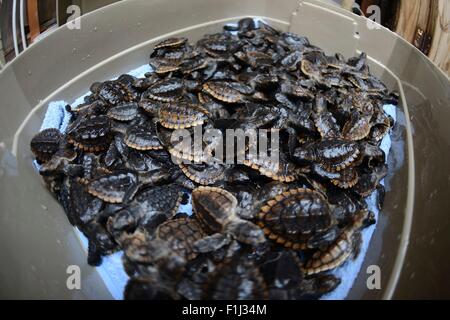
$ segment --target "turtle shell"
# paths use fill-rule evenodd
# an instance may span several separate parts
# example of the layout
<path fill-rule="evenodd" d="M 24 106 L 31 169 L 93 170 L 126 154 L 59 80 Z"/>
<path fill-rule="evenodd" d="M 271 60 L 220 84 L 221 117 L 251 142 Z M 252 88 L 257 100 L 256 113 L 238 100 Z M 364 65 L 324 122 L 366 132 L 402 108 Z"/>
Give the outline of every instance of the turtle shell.
<path fill-rule="evenodd" d="M 313 92 L 311 92 L 311 90 L 300 85 L 288 82 L 284 81 L 286 82 L 283 82 L 280 88 L 282 93 L 296 98 L 302 98 L 306 99 L 311 100 L 314 98 Z"/>
<path fill-rule="evenodd" d="M 215 187 L 205 187 L 201 186 L 201 187 L 194 189 L 192 193 L 192 205 L 195 216 L 205 229 L 212 233 L 221 232 L 226 224 L 227 224 L 236 218 L 235 211 L 237 207 L 237 200 L 231 193 L 223 189 Z"/>
<path fill-rule="evenodd" d="M 370 133 L 372 126 L 371 122 L 372 114 L 365 115 L 358 112 L 354 112 L 348 122 L 346 122 L 343 128 L 342 133 L 344 138 L 351 141 L 358 141 L 366 138 Z"/>
<path fill-rule="evenodd" d="M 184 88 L 182 80 L 174 78 L 169 78 L 171 79 L 162 80 L 151 85 L 143 95 L 143 98 L 147 98 L 158 101 L 167 102 L 173 102 L 181 98 L 182 93 Z"/>
<path fill-rule="evenodd" d="M 111 203 L 122 203 L 127 195 L 137 186 L 138 181 L 138 177 L 134 173 L 130 172 L 125 172 L 121 173 L 115 173 L 95 179 L 89 183 L 88 188 L 88 192 L 98 198 L 106 202 Z"/>
<path fill-rule="evenodd" d="M 218 100 L 229 103 L 236 103 L 243 102 L 244 98 L 243 94 L 238 90 L 234 87 L 233 87 L 231 83 L 223 81 L 210 81 L 203 84 L 203 90 L 207 93 Z"/>
<path fill-rule="evenodd" d="M 112 137 L 111 132 L 111 123 L 109 118 L 104 115 L 89 115 L 89 116 L 78 119 L 69 127 L 68 138 L 69 143 L 73 144 L 78 149 L 88 152 L 101 152 L 108 149 Z"/>
<path fill-rule="evenodd" d="M 91 86 L 91 90 L 96 94 L 96 96 L 105 102 L 110 105 L 116 105 L 120 103 L 125 102 L 132 101 L 133 95 L 127 88 L 125 84 L 119 81 L 107 81 L 100 84 Z"/>
<path fill-rule="evenodd" d="M 260 157 L 250 152 L 248 156 L 244 161 L 244 165 L 245 165 L 255 170 L 259 171 L 259 173 L 265 176 L 277 181 L 289 183 L 295 181 L 297 178 L 296 173 L 298 170 L 296 166 L 292 163 L 281 157 L 278 161 L 274 161 L 268 157 Z"/>
<path fill-rule="evenodd" d="M 304 273 L 308 276 L 332 270 L 340 266 L 353 254 L 357 253 L 357 247 L 360 243 L 361 237 L 359 230 L 372 224 L 375 223 L 373 214 L 367 210 L 363 210 L 354 215 L 352 222 L 348 225 L 337 239 L 325 250 L 316 252 L 303 268 Z"/>
<path fill-rule="evenodd" d="M 295 151 L 294 157 L 301 160 L 318 161 L 328 172 L 337 172 L 341 171 L 355 163 L 357 161 L 360 154 L 360 150 L 358 144 L 354 142 L 336 139 L 334 140 L 323 140 L 316 143 L 309 144 L 306 148 L 300 148 Z"/>
<path fill-rule="evenodd" d="M 173 37 L 162 41 L 155 45 L 154 49 L 157 50 L 157 49 L 166 48 L 173 48 L 178 47 L 183 45 L 187 42 L 187 38 L 182 37 L 178 38 Z"/>
<path fill-rule="evenodd" d="M 353 188 L 356 193 L 363 197 L 367 197 L 375 191 L 380 182 L 388 173 L 386 164 L 378 167 L 376 167 L 372 172 L 364 173 L 361 175 L 358 181 Z"/>
<path fill-rule="evenodd" d="M 107 116 L 112 119 L 120 121 L 130 121 L 134 119 L 137 115 L 138 113 L 138 104 L 135 102 L 131 102 L 129 103 L 119 104 L 119 105 L 109 108 L 107 112 Z"/>
<path fill-rule="evenodd" d="M 159 226 L 156 232 L 156 236 L 161 239 L 169 242 L 169 247 L 182 257 L 189 261 L 195 259 L 198 253 L 194 251 L 193 246 L 196 241 L 206 236 L 198 222 L 194 219 L 190 218 L 178 218 L 176 219 L 168 220 Z"/>
<path fill-rule="evenodd" d="M 159 110 L 159 118 L 161 125 L 167 128 L 172 129 L 183 129 L 192 127 L 200 125 L 204 123 L 207 119 L 208 111 L 200 106 L 182 101 L 183 102 L 164 104 Z"/>
<path fill-rule="evenodd" d="M 152 58 L 150 61 L 150 66 L 153 67 L 156 74 L 164 74 L 172 72 L 174 72 L 180 69 L 179 63 L 170 61 L 164 59 Z"/>
<path fill-rule="evenodd" d="M 225 58 L 233 54 L 238 48 L 238 44 L 234 41 L 230 39 L 219 39 L 209 38 L 211 39 L 201 40 L 201 44 L 207 54 L 215 58 Z"/>
<path fill-rule="evenodd" d="M 340 188 L 344 189 L 348 189 L 353 187 L 358 183 L 359 179 L 359 175 L 357 170 L 353 168 L 348 168 L 338 173 L 339 174 L 339 178 L 333 179 L 331 181 L 334 185 Z"/>
<path fill-rule="evenodd" d="M 144 111 L 153 116 L 157 116 L 160 108 L 162 107 L 163 103 L 158 101 L 147 99 L 141 99 L 138 104 Z"/>
<path fill-rule="evenodd" d="M 191 180 L 199 184 L 204 185 L 210 185 L 215 183 L 224 178 L 225 170 L 224 166 L 218 165 L 188 165 L 181 162 L 179 165 L 182 172 Z"/>
<path fill-rule="evenodd" d="M 325 98 L 322 94 L 316 95 L 316 104 L 313 116 L 314 123 L 322 138 L 327 139 L 339 138 L 341 134 L 340 133 L 340 129 L 336 119 L 332 113 L 328 111 Z"/>
<path fill-rule="evenodd" d="M 273 64 L 272 56 L 263 52 L 257 51 L 246 51 L 245 53 L 243 52 L 239 52 L 235 53 L 235 57 L 251 66 L 253 68 L 259 68 L 265 66 L 272 66 Z"/>
<path fill-rule="evenodd" d="M 221 264 L 213 275 L 206 281 L 204 292 L 204 298 L 216 300 L 252 300 L 254 299 L 259 300 L 268 299 L 268 288 L 260 271 L 257 267 L 254 262 L 248 259 L 243 256 L 240 260 L 239 258 L 230 259 Z M 244 290 L 241 288 L 247 288 Z"/>
<path fill-rule="evenodd" d="M 285 246 L 296 250 L 306 248 L 306 241 L 314 234 L 328 230 L 332 224 L 331 213 L 329 204 L 323 195 L 316 191 L 309 189 L 300 188 L 290 190 L 278 195 L 274 198 L 270 200 L 262 207 L 258 217 L 258 224 L 269 239 Z"/>
<path fill-rule="evenodd" d="M 322 75 L 320 70 L 318 66 L 307 59 L 303 59 L 301 62 L 301 70 L 305 75 L 314 80 L 317 80 L 322 78 Z"/>
<path fill-rule="evenodd" d="M 37 161 L 41 164 L 46 162 L 50 160 L 53 155 L 59 150 L 61 143 L 63 139 L 63 136 L 59 130 L 54 128 L 50 128 L 42 131 L 35 135 L 32 139 L 30 144 L 32 152 L 35 156 Z"/>
<path fill-rule="evenodd" d="M 165 185 L 161 186 L 157 186 L 146 189 L 135 196 L 135 201 L 147 208 L 146 211 L 152 210 L 153 211 L 170 212 L 173 214 L 175 214 L 181 202 L 183 196 L 183 192 L 179 186 L 175 185 Z"/>
<path fill-rule="evenodd" d="M 143 126 L 131 126 L 127 129 L 124 140 L 125 144 L 129 147 L 133 149 L 144 151 L 149 150 L 159 150 L 164 149 L 159 139 L 156 134 L 152 129 L 142 125 Z"/>

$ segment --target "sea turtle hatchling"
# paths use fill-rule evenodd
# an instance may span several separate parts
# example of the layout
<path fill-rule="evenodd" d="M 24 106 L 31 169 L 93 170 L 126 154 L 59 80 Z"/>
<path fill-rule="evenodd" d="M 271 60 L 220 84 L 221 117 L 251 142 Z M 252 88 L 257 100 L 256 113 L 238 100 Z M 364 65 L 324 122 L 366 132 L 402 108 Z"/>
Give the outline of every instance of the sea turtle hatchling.
<path fill-rule="evenodd" d="M 32 139 L 30 145 L 32 151 L 36 158 L 37 162 L 41 164 L 49 161 L 52 157 L 60 148 L 61 141 L 63 140 L 63 134 L 57 129 L 53 128 L 49 128 L 42 131 L 35 135 Z"/>
<path fill-rule="evenodd" d="M 295 250 L 299 250 L 308 248 L 311 238 L 318 234 L 325 234 L 331 229 L 334 222 L 332 214 L 332 209 L 324 195 L 317 191 L 310 189 L 301 188 L 297 189 L 292 189 L 279 194 L 262 206 L 257 217 L 257 222 L 263 231 L 267 238 L 281 245 Z"/>
<path fill-rule="evenodd" d="M 185 129 L 201 125 L 206 122 L 209 116 L 209 111 L 199 104 L 190 102 L 185 99 L 182 99 L 175 102 L 165 103 L 148 99 L 141 99 L 139 105 L 146 113 L 154 118 L 154 122 L 158 122 L 164 127 L 170 129 Z"/>
<path fill-rule="evenodd" d="M 111 125 L 110 119 L 104 115 L 88 115 L 77 118 L 69 127 L 67 135 L 69 143 L 73 144 L 77 148 L 83 151 L 90 152 L 102 152 L 108 148 L 112 138 Z"/>
<path fill-rule="evenodd" d="M 257 245 L 265 241 L 264 234 L 257 226 L 250 222 L 239 218 L 236 214 L 237 200 L 231 193 L 223 189 L 215 187 L 206 187 L 202 186 L 193 190 L 192 195 L 192 205 L 194 213 L 194 217 L 198 220 L 204 229 L 210 236 L 197 241 L 196 246 L 199 251 L 206 252 L 215 249 L 213 243 L 221 242 L 217 239 L 223 239 L 228 234 L 232 236 L 242 243 L 253 245 Z"/>
<path fill-rule="evenodd" d="M 157 82 L 153 84 L 143 93 L 142 98 L 146 98 L 157 101 L 166 102 L 172 102 L 176 101 L 181 98 L 182 94 L 184 91 L 184 85 L 182 79 L 172 78 L 164 79 Z"/>
<path fill-rule="evenodd" d="M 194 249 L 194 243 L 202 238 L 206 235 L 199 224 L 197 220 L 187 217 L 181 217 L 168 220 L 160 225 L 159 226 L 156 231 L 156 237 L 169 243 L 169 247 L 183 257 L 188 261 L 195 259 L 198 254 Z"/>
<path fill-rule="evenodd" d="M 245 97 L 241 90 L 240 92 L 238 87 L 232 83 L 224 81 L 212 81 L 206 82 L 203 86 L 203 90 L 210 95 L 220 101 L 228 103 L 239 103 L 243 102 Z"/>
<path fill-rule="evenodd" d="M 318 161 L 328 172 L 338 172 L 344 170 L 356 162 L 361 152 L 358 143 L 339 139 L 332 140 L 323 140 L 300 147 L 295 150 L 294 157 L 297 160 Z"/>
<path fill-rule="evenodd" d="M 303 268 L 306 275 L 312 275 L 334 269 L 342 265 L 352 254 L 358 253 L 360 242 L 361 242 L 359 230 L 369 226 L 375 223 L 374 214 L 366 209 L 357 213 L 354 217 L 352 223 L 347 226 L 336 240 L 336 241 L 323 251 L 317 251 L 313 256 L 306 264 Z"/>

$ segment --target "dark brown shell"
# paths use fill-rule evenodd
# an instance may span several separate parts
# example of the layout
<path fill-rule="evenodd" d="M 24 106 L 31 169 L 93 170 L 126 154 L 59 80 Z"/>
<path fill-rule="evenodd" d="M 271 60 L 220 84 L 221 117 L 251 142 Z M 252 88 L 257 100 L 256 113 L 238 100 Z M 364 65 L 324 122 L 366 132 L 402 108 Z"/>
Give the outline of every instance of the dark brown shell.
<path fill-rule="evenodd" d="M 325 250 L 316 252 L 313 256 L 306 264 L 303 269 L 304 273 L 309 276 L 312 275 L 325 272 L 336 268 L 340 266 L 357 250 L 358 238 L 360 242 L 360 233 L 357 233 L 360 229 L 369 225 L 375 223 L 373 215 L 370 211 L 362 210 L 355 215 L 350 225 L 346 227 L 338 238 Z"/>
<path fill-rule="evenodd" d="M 207 119 L 208 111 L 198 105 L 192 104 L 183 101 L 181 102 L 165 104 L 159 110 L 159 120 L 162 126 L 171 129 L 183 129 L 192 127 L 200 125 L 204 123 Z"/>
<path fill-rule="evenodd" d="M 204 186 L 192 190 L 192 205 L 195 217 L 202 225 L 205 229 L 213 233 L 222 231 L 225 225 L 237 218 L 236 217 L 235 211 L 237 207 L 237 200 L 231 193 L 223 189 L 214 187 L 202 187 Z"/>
<path fill-rule="evenodd" d="M 168 218 L 172 218 L 177 212 L 183 198 L 183 192 L 180 186 L 173 184 L 169 184 L 171 185 L 166 185 L 151 187 L 144 190 L 138 193 L 135 198 L 133 202 L 137 203 L 144 216 L 148 214 L 162 213 Z"/>
<path fill-rule="evenodd" d="M 365 138 L 369 135 L 372 126 L 371 122 L 372 114 L 366 115 L 360 114 L 358 111 L 352 114 L 351 118 L 344 126 L 342 132 L 344 138 L 351 141 L 357 141 L 361 140 Z"/>
<path fill-rule="evenodd" d="M 143 98 L 147 98 L 158 101 L 167 102 L 173 102 L 180 99 L 183 92 L 184 88 L 182 80 L 174 78 L 171 78 L 166 80 L 162 80 L 150 86 L 144 94 L 143 93 Z"/>
<path fill-rule="evenodd" d="M 44 163 L 50 160 L 53 155 L 59 150 L 60 146 L 63 136 L 59 130 L 54 128 L 50 128 L 42 131 L 35 135 L 32 139 L 30 144 L 32 152 L 35 156 L 38 163 Z"/>
<path fill-rule="evenodd" d="M 263 277 L 258 268 L 251 260 L 242 257 L 241 259 L 237 258 L 226 261 L 220 265 L 216 272 L 207 280 L 204 291 L 204 298 L 219 300 L 261 300 L 268 299 L 268 289 Z M 247 288 L 244 290 L 241 288 Z"/>
<path fill-rule="evenodd" d="M 341 171 L 355 163 L 357 161 L 360 154 L 360 150 L 357 143 L 343 140 L 324 140 L 317 143 L 310 144 L 304 149 L 301 148 L 296 150 L 294 156 L 299 159 L 303 159 L 313 161 L 318 161 L 328 172 L 337 172 Z"/>
<path fill-rule="evenodd" d="M 298 169 L 293 163 L 289 162 L 283 158 L 279 158 L 278 161 L 274 161 L 269 157 L 263 157 L 255 155 L 251 152 L 250 152 L 247 157 L 244 161 L 244 165 L 245 165 L 255 170 L 259 171 L 259 173 L 272 179 L 277 181 L 289 183 L 295 181 L 297 178 L 297 173 Z"/>
<path fill-rule="evenodd" d="M 124 200 L 127 193 L 134 188 L 135 188 L 138 182 L 138 179 L 136 175 L 130 172 L 126 173 L 114 173 L 110 175 L 98 178 L 92 181 L 88 186 L 88 192 L 98 198 L 106 202 L 111 203 L 122 203 Z"/>
<path fill-rule="evenodd" d="M 194 219 L 190 218 L 176 218 L 178 219 L 168 220 L 159 226 L 156 232 L 157 237 L 168 242 L 169 242 L 169 247 L 182 257 L 189 261 L 195 259 L 198 253 L 194 251 L 193 246 L 196 241 L 206 236 L 198 222 Z"/>
<path fill-rule="evenodd" d="M 157 50 L 157 49 L 166 48 L 171 48 L 178 47 L 186 43 L 187 42 L 187 38 L 183 38 L 183 37 L 178 38 L 172 37 L 174 38 L 169 38 L 155 45 L 154 49 Z"/>
<path fill-rule="evenodd" d="M 164 149 L 160 141 L 155 132 L 149 128 L 147 128 L 144 126 L 130 126 L 126 132 L 124 141 L 127 146 L 134 149 L 143 151 L 150 150 L 159 150 Z"/>
<path fill-rule="evenodd" d="M 138 104 L 144 111 L 153 116 L 157 116 L 160 108 L 161 108 L 163 104 L 162 102 L 149 99 L 141 99 Z"/>
<path fill-rule="evenodd" d="M 233 87 L 230 83 L 221 81 L 212 81 L 206 82 L 203 86 L 203 91 L 204 91 L 213 97 L 221 101 L 229 103 L 236 103 L 243 102 L 244 98 L 243 94 Z"/>
<path fill-rule="evenodd" d="M 102 152 L 108 148 L 112 137 L 111 132 L 111 123 L 108 117 L 103 115 L 95 116 L 97 115 L 92 115 L 86 118 L 82 117 L 79 121 L 78 119 L 69 127 L 68 138 L 69 143 L 73 144 L 78 149 L 88 152 Z"/>
<path fill-rule="evenodd" d="M 101 99 L 105 102 L 110 105 L 116 105 L 123 102 L 128 102 L 133 100 L 133 95 L 128 89 L 125 84 L 119 81 L 106 81 L 96 86 L 92 86 L 90 91 L 93 91 L 97 97 Z"/>
<path fill-rule="evenodd" d="M 336 179 L 332 179 L 331 182 L 336 186 L 343 189 L 348 189 L 353 187 L 358 183 L 359 179 L 359 175 L 357 170 L 353 168 L 348 168 L 338 173 L 340 177 Z"/>
<path fill-rule="evenodd" d="M 317 233 L 326 231 L 331 225 L 332 221 L 330 208 L 328 203 L 324 196 L 316 191 L 301 188 L 287 191 L 270 200 L 262 207 L 258 217 L 258 224 L 269 239 L 285 246 L 296 250 L 306 248 L 305 243 L 309 237 Z"/>
<path fill-rule="evenodd" d="M 239 52 L 235 53 L 235 57 L 236 57 L 240 60 L 248 64 L 252 67 L 255 68 L 259 68 L 265 66 L 269 66 L 273 65 L 273 61 L 271 55 L 258 51 L 246 51 L 245 53 L 243 52 Z"/>
<path fill-rule="evenodd" d="M 215 183 L 223 179 L 225 174 L 225 168 L 221 165 L 214 165 L 216 164 L 208 165 L 203 165 L 199 166 L 195 165 L 189 165 L 181 163 L 179 166 L 182 172 L 191 180 L 199 184 L 204 185 L 210 185 Z"/>
<path fill-rule="evenodd" d="M 134 119 L 137 115 L 138 113 L 138 105 L 135 101 L 130 103 L 120 104 L 111 108 L 109 108 L 107 112 L 107 116 L 112 119 L 120 121 L 130 121 Z"/>

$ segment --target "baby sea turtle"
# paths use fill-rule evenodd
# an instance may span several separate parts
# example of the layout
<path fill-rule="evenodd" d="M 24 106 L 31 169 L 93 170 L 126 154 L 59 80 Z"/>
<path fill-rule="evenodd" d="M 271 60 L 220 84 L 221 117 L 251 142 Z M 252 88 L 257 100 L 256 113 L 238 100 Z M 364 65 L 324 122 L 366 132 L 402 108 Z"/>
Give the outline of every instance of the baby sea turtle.
<path fill-rule="evenodd" d="M 126 84 L 120 80 L 124 79 L 119 79 L 112 81 L 107 81 L 100 83 L 94 83 L 90 88 L 96 98 L 100 99 L 109 105 L 116 105 L 125 102 L 131 102 L 134 98 L 133 93 L 128 89 Z"/>
<path fill-rule="evenodd" d="M 197 247 L 204 251 L 210 250 L 209 245 L 218 240 L 212 237 L 217 234 L 221 239 L 223 234 L 230 234 L 240 242 L 251 245 L 257 245 L 265 241 L 264 236 L 261 230 L 251 222 L 240 219 L 236 214 L 237 200 L 231 193 L 223 189 L 215 187 L 206 187 L 202 186 L 192 191 L 192 205 L 194 213 L 194 217 L 200 222 L 205 231 L 213 236 L 198 240 L 202 243 L 197 242 Z"/>
<path fill-rule="evenodd" d="M 288 183 L 295 181 L 299 170 L 294 164 L 288 161 L 284 157 L 274 160 L 268 156 L 254 155 L 251 151 L 247 157 L 244 161 L 244 165 L 245 165 L 253 169 L 257 170 L 263 175 L 275 180 Z"/>
<path fill-rule="evenodd" d="M 163 146 L 158 138 L 154 127 L 152 123 L 148 122 L 144 122 L 135 126 L 129 126 L 125 134 L 124 141 L 127 146 L 134 149 L 142 151 L 153 150 L 162 150 Z"/>
<path fill-rule="evenodd" d="M 123 207 L 119 207 L 113 214 L 108 214 L 107 223 L 108 230 L 113 236 L 116 241 L 120 242 L 133 232 L 139 228 L 144 228 L 151 232 L 167 220 L 172 218 L 177 213 L 184 196 L 184 192 L 180 186 L 173 184 L 150 187 L 140 191 L 130 203 Z"/>
<path fill-rule="evenodd" d="M 138 185 L 138 179 L 137 175 L 131 172 L 124 172 L 122 173 L 115 173 L 108 176 L 101 177 L 92 181 L 88 187 L 88 192 L 93 195 L 101 199 L 106 202 L 113 203 L 122 203 L 127 196 L 131 195 L 133 191 Z"/>
<path fill-rule="evenodd" d="M 316 94 L 316 102 L 313 115 L 314 122 L 323 140 L 324 139 L 329 139 L 340 138 L 341 134 L 339 126 L 333 114 L 328 110 L 326 101 L 324 96 L 320 94 Z"/>
<path fill-rule="evenodd" d="M 218 164 L 210 164 L 212 165 L 204 164 L 199 165 L 195 164 L 188 164 L 180 163 L 179 165 L 182 172 L 191 180 L 201 185 L 211 185 L 225 178 L 225 166 Z"/>
<path fill-rule="evenodd" d="M 220 101 L 228 103 L 239 103 L 244 101 L 244 96 L 232 83 L 221 81 L 212 81 L 206 82 L 203 86 L 203 90 L 210 95 Z"/>
<path fill-rule="evenodd" d="M 151 99 L 156 101 L 167 102 L 172 102 L 176 101 L 181 98 L 184 88 L 183 81 L 179 79 L 175 78 L 165 79 L 160 81 L 153 84 L 143 93 L 142 98 L 146 98 Z"/>
<path fill-rule="evenodd" d="M 169 242 L 169 247 L 183 257 L 188 261 L 195 259 L 198 254 L 193 247 L 195 242 L 206 236 L 206 235 L 199 224 L 196 219 L 185 217 L 168 220 L 163 223 L 157 228 L 156 235 L 158 238 Z"/>
<path fill-rule="evenodd" d="M 129 103 L 119 104 L 119 105 L 109 108 L 107 112 L 107 116 L 112 119 L 114 120 L 121 121 L 130 121 L 134 119 L 138 114 L 138 104 L 135 102 L 131 102 Z"/>
<path fill-rule="evenodd" d="M 332 245 L 330 245 L 325 251 L 317 251 L 309 261 L 308 261 L 303 269 L 306 275 L 312 275 L 334 269 L 341 265 L 357 250 L 361 240 L 359 239 L 360 235 L 359 230 L 375 223 L 374 214 L 367 210 L 365 210 L 356 214 L 352 223 L 343 230 L 341 234 Z"/>
<path fill-rule="evenodd" d="M 163 105 L 159 108 L 158 113 L 159 122 L 165 127 L 171 129 L 183 129 L 192 127 L 197 126 L 203 124 L 207 120 L 209 112 L 205 109 L 199 105 L 187 103 L 183 101 L 176 103 L 170 103 Z"/>
<path fill-rule="evenodd" d="M 300 147 L 295 150 L 294 158 L 298 160 L 317 161 L 329 172 L 339 172 L 351 166 L 358 158 L 360 154 L 360 149 L 358 144 L 354 142 L 336 139 L 334 140 L 324 140 L 306 145 L 307 146 Z"/>
<path fill-rule="evenodd" d="M 252 261 L 244 257 L 240 258 L 238 257 L 225 262 L 218 267 L 217 270 L 208 280 L 205 287 L 205 297 L 217 300 L 262 300 L 268 298 L 268 293 L 267 286 L 259 270 Z M 246 288 L 245 290 L 241 290 L 242 286 Z"/>
<path fill-rule="evenodd" d="M 55 153 L 60 149 L 60 145 L 63 139 L 63 134 L 57 129 L 53 128 L 49 128 L 42 131 L 35 135 L 32 139 L 30 145 L 32 151 L 36 158 L 37 162 L 41 164 L 46 162 L 50 160 Z"/>
<path fill-rule="evenodd" d="M 374 112 L 367 112 L 363 113 L 355 111 L 352 114 L 348 122 L 346 122 L 343 128 L 342 133 L 344 138 L 350 141 L 358 141 L 366 138 L 370 133 L 372 127 L 371 120 Z"/>
<path fill-rule="evenodd" d="M 270 200 L 262 207 L 258 217 L 258 224 L 263 230 L 266 236 L 277 243 L 296 250 L 307 248 L 307 242 L 313 235 L 325 232 L 331 228 L 333 222 L 331 209 L 329 204 L 325 197 L 319 192 L 309 189 L 300 188 L 286 191 L 278 195 L 274 198 Z"/>
<path fill-rule="evenodd" d="M 71 124 L 68 129 L 68 141 L 80 150 L 88 152 L 102 152 L 108 148 L 112 137 L 110 119 L 104 115 L 89 115 L 80 117 Z"/>
<path fill-rule="evenodd" d="M 155 45 L 154 49 L 157 50 L 163 48 L 175 48 L 183 45 L 187 42 L 187 38 L 182 38 L 184 37 L 177 38 L 173 37 L 162 41 Z"/>

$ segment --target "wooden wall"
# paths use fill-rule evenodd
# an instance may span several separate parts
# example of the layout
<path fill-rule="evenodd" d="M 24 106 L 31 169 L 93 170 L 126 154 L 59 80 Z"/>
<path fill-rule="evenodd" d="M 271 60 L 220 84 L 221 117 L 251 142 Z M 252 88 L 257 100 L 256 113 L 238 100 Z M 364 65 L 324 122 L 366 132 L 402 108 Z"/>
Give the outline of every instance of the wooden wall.
<path fill-rule="evenodd" d="M 421 47 L 419 39 L 421 38 L 418 32 L 419 29 L 423 31 L 423 36 L 429 36 L 430 40 L 423 50 L 425 54 L 450 76 L 450 0 L 401 0 L 399 15 L 397 25 L 395 31 L 417 47 Z"/>

